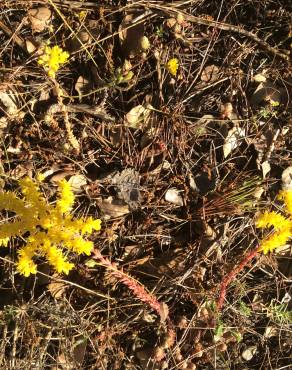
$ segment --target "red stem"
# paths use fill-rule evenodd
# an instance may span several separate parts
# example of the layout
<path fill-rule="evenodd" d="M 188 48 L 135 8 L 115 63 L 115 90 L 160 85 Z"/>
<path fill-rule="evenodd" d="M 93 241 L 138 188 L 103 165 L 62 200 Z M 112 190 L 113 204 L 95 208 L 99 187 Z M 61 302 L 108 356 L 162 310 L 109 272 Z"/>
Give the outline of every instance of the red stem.
<path fill-rule="evenodd" d="M 108 259 L 102 255 L 98 249 L 93 249 L 94 258 L 99 260 L 101 264 L 111 272 L 113 276 L 115 276 L 118 280 L 129 288 L 135 295 L 139 299 L 143 302 L 148 304 L 152 308 L 160 315 L 162 321 L 166 321 L 168 314 L 168 310 L 166 304 L 159 302 L 155 296 L 150 293 L 146 291 L 145 287 L 129 275 L 118 269 L 115 263 L 112 262 Z"/>
<path fill-rule="evenodd" d="M 230 283 L 234 280 L 238 273 L 242 271 L 247 264 L 255 257 L 258 255 L 258 246 L 245 255 L 238 265 L 233 268 L 224 278 L 221 284 L 219 297 L 217 303 L 217 308 L 220 312 L 223 306 L 227 291 L 227 288 Z"/>

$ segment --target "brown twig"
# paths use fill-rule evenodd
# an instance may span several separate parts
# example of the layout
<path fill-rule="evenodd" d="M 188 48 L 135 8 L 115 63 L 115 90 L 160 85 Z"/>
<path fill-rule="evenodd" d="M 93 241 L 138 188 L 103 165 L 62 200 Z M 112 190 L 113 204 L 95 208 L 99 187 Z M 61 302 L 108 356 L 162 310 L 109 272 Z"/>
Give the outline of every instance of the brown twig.
<path fill-rule="evenodd" d="M 13 31 L 1 21 L 0 22 L 0 29 L 2 29 L 4 33 L 6 33 L 7 36 L 11 37 L 12 40 L 25 52 L 27 52 L 26 47 L 25 41 L 19 36 L 17 35 L 15 30 Z"/>
<path fill-rule="evenodd" d="M 175 15 L 182 14 L 184 18 L 187 22 L 197 23 L 196 24 L 219 29 L 223 31 L 227 31 L 239 34 L 239 35 L 244 36 L 252 40 L 272 54 L 284 60 L 290 64 L 290 59 L 289 55 L 268 44 L 268 43 L 253 33 L 242 28 L 242 27 L 220 22 L 213 20 L 208 19 L 201 17 L 197 17 L 190 14 L 184 12 L 174 7 L 169 7 L 165 5 L 156 4 L 148 3 L 148 2 L 144 4 L 139 2 L 139 5 L 147 8 L 151 8 L 160 10 L 166 12 L 170 12 Z M 135 4 L 132 5 L 135 6 Z"/>

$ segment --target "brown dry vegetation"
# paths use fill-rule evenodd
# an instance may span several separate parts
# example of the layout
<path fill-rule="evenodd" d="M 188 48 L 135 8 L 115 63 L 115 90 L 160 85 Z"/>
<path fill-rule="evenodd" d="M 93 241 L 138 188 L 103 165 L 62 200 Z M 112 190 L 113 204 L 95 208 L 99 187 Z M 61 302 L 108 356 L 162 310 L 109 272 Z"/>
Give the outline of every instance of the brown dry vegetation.
<path fill-rule="evenodd" d="M 45 173 L 43 189 L 48 199 L 54 199 L 58 179 L 65 177 L 77 182 L 76 215 L 92 215 L 103 220 L 102 231 L 93 237 L 97 249 L 169 307 L 169 317 L 162 322 L 156 312 L 139 300 L 108 271 L 92 258 L 71 256 L 77 267 L 69 276 L 56 276 L 41 259 L 38 274 L 27 280 L 16 274 L 14 265 L 18 240 L 0 250 L 1 277 L 0 296 L 0 369 L 288 369 L 291 359 L 291 252 L 288 245 L 276 254 L 256 258 L 230 285 L 222 312 L 218 313 L 215 306 L 222 279 L 248 250 L 256 246 L 263 235 L 254 227 L 255 214 L 260 210 L 276 206 L 275 195 L 280 187 L 282 171 L 292 164 L 291 71 L 292 7 L 287 0 L 252 0 L 140 1 L 2 0 L 0 5 L 0 120 L 1 188 L 17 191 L 17 178 Z M 70 52 L 70 61 L 59 70 L 55 83 L 37 63 L 39 46 L 48 41 Z M 178 76 L 172 77 L 164 66 L 170 58 L 179 58 Z M 144 115 L 137 123 L 137 110 L 132 121 L 127 120 L 129 110 L 141 105 L 145 108 Z M 151 48 L 141 51 L 140 38 L 148 36 Z M 31 9 L 48 8 L 39 18 L 30 16 Z M 164 197 L 171 188 L 175 201 Z M 128 71 L 134 75 L 127 81 Z M 56 92 L 62 88 L 63 96 Z"/>

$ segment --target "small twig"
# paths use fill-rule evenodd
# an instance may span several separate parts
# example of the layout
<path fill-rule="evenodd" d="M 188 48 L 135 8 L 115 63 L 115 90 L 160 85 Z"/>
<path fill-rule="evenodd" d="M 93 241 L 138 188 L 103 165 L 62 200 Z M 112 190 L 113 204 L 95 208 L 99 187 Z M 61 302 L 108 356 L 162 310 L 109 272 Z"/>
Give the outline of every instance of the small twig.
<path fill-rule="evenodd" d="M 164 5 L 154 4 L 148 2 L 144 4 L 139 2 L 139 5 L 148 8 L 152 8 L 160 10 L 166 12 L 166 11 L 175 14 L 182 14 L 186 21 L 209 27 L 217 28 L 221 30 L 226 31 L 232 32 L 246 37 L 252 40 L 272 54 L 279 57 L 284 60 L 290 64 L 290 59 L 289 55 L 282 52 L 276 48 L 271 46 L 265 41 L 253 33 L 242 28 L 242 27 L 216 21 L 204 18 L 191 15 L 173 7 L 168 7 Z M 135 4 L 132 5 L 135 6 Z"/>
<path fill-rule="evenodd" d="M 17 35 L 15 30 L 13 31 L 1 21 L 0 22 L 0 29 L 2 29 L 4 33 L 6 33 L 7 36 L 11 37 L 16 44 L 21 48 L 22 48 L 24 52 L 27 52 L 25 41 L 20 37 Z"/>

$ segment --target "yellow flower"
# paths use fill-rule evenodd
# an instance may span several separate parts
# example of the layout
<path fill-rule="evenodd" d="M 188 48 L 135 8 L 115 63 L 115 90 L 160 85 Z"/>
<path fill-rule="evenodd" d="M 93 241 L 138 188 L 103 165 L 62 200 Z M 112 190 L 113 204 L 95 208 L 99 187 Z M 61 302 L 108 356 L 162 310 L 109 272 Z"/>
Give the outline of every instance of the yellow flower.
<path fill-rule="evenodd" d="M 287 212 L 292 216 L 292 189 L 288 189 L 290 190 L 284 190 L 280 191 L 278 195 L 278 199 L 284 201 L 285 207 Z"/>
<path fill-rule="evenodd" d="M 16 265 L 18 272 L 26 277 L 27 277 L 31 274 L 36 274 L 37 270 L 37 265 L 33 262 L 32 258 L 35 252 L 35 246 L 32 244 L 28 243 L 25 247 L 20 250 L 18 254 L 19 256 L 18 261 Z"/>
<path fill-rule="evenodd" d="M 283 216 L 280 214 L 273 211 L 271 212 L 266 211 L 261 215 L 260 215 L 256 221 L 256 227 L 259 228 L 264 228 L 273 226 L 276 230 L 282 229 L 285 228 L 285 229 L 289 227 L 290 223 L 291 223 L 289 219 L 287 219 Z"/>
<path fill-rule="evenodd" d="M 287 214 L 287 217 L 273 211 L 266 211 L 257 218 L 256 223 L 256 227 L 259 228 L 273 227 L 274 229 L 273 233 L 267 238 L 262 241 L 259 246 L 258 251 L 265 253 L 271 252 L 284 245 L 292 238 L 292 190 L 283 190 L 279 192 L 279 193 L 277 198 L 284 201 L 284 207 L 283 211 Z"/>
<path fill-rule="evenodd" d="M 90 255 L 93 248 L 93 242 L 84 239 L 83 234 L 90 234 L 95 230 L 100 230 L 102 221 L 93 219 L 92 217 L 76 219 L 72 219 L 70 212 L 74 203 L 74 196 L 70 184 L 65 180 L 60 181 L 59 185 L 57 202 L 55 207 L 48 203 L 40 191 L 38 183 L 28 178 L 25 178 L 19 181 L 23 195 L 22 199 L 18 198 L 13 192 L 8 192 L 0 193 L 0 209 L 5 209 L 16 213 L 15 221 L 6 223 L 0 225 L 0 246 L 6 246 L 9 240 L 14 237 L 19 236 L 26 240 L 26 245 L 21 248 L 18 252 L 18 260 L 16 264 L 17 271 L 24 276 L 28 276 L 37 272 L 37 267 L 33 259 L 36 256 L 44 257 L 53 268 L 59 273 L 63 273 L 68 274 L 70 270 L 74 267 L 73 263 L 69 262 L 63 252 L 65 250 L 73 253 Z"/>
<path fill-rule="evenodd" d="M 81 21 L 84 20 L 87 15 L 87 11 L 83 10 L 84 11 L 80 11 L 77 16 L 78 16 L 78 17 Z"/>
<path fill-rule="evenodd" d="M 291 230 L 287 229 L 284 229 L 277 232 L 273 233 L 270 237 L 263 241 L 262 241 L 258 250 L 260 252 L 264 252 L 262 253 L 266 254 L 273 251 L 282 246 L 286 244 L 291 237 L 292 235 Z"/>
<path fill-rule="evenodd" d="M 20 257 L 17 263 L 16 262 L 16 267 L 19 273 L 27 277 L 31 274 L 36 274 L 37 270 L 37 267 L 35 263 L 30 259 L 24 257 Z"/>
<path fill-rule="evenodd" d="M 47 72 L 50 77 L 55 78 L 55 74 L 59 69 L 61 65 L 66 63 L 67 62 L 69 57 L 69 53 L 65 51 L 61 50 L 63 49 L 56 45 L 52 47 L 48 46 L 45 47 L 43 55 L 40 56 L 38 60 L 38 64 L 43 65 L 43 66 Z"/>
<path fill-rule="evenodd" d="M 59 211 L 64 214 L 65 213 L 69 212 L 72 208 L 74 201 L 75 198 L 70 185 L 66 180 L 61 180 L 59 183 L 59 199 L 57 202 L 57 208 L 61 210 Z"/>
<path fill-rule="evenodd" d="M 169 60 L 166 65 L 166 68 L 168 71 L 172 76 L 176 76 L 177 74 L 178 69 L 179 65 L 179 60 L 177 58 L 173 58 Z"/>
<path fill-rule="evenodd" d="M 0 246 L 2 246 L 6 247 L 8 245 L 9 239 L 7 236 L 6 238 L 0 239 Z"/>

